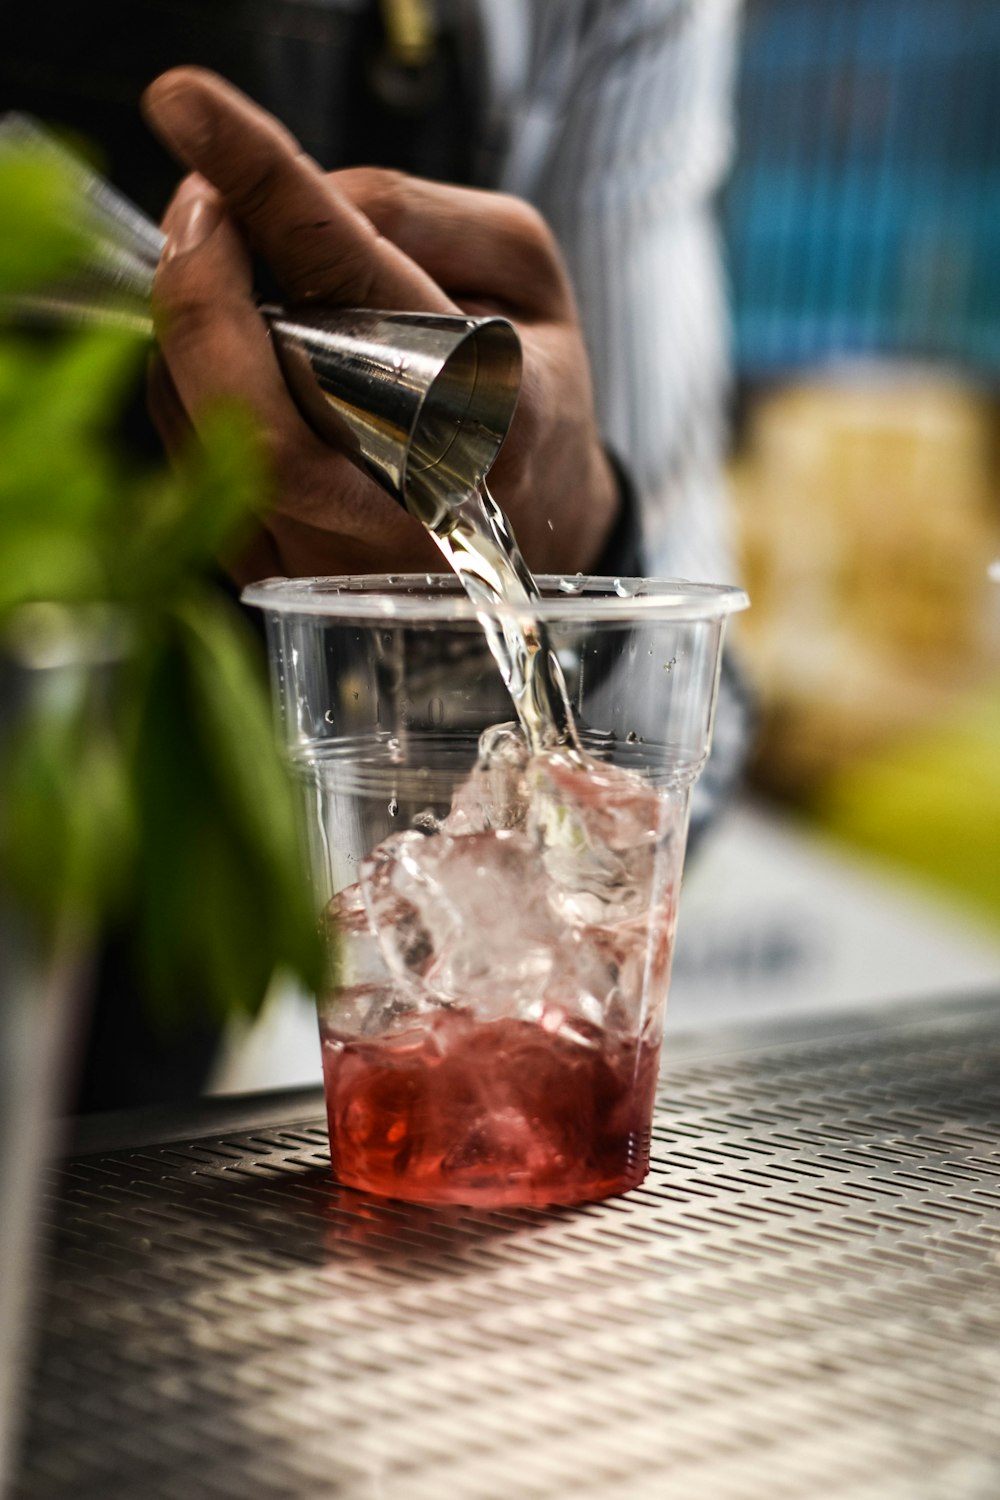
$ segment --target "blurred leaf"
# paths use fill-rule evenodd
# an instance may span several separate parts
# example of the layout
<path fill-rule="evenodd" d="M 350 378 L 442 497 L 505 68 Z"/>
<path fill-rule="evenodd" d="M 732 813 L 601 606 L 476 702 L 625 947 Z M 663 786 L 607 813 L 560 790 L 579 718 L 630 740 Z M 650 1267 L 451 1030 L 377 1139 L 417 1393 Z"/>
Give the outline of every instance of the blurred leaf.
<path fill-rule="evenodd" d="M 296 838 L 293 808 L 286 776 L 277 755 L 267 690 L 259 659 L 255 660 L 248 625 L 232 611 L 204 594 L 178 604 L 177 611 L 196 709 L 208 753 L 227 784 L 224 796 L 234 812 L 241 810 L 251 841 L 266 855 L 280 861 L 287 858 Z"/>
<path fill-rule="evenodd" d="M 39 619 L 18 606 L 62 605 L 81 625 L 89 605 L 111 606 L 128 646 L 122 658 L 99 665 L 82 634 L 63 665 L 34 672 L 34 691 L 6 748 L 0 818 L 4 878 L 20 900 L 49 920 L 69 909 L 99 924 L 131 923 L 137 935 L 140 965 L 164 1025 L 196 1007 L 218 1014 L 256 1010 L 278 965 L 318 986 L 322 956 L 290 782 L 276 753 L 259 642 L 214 579 L 217 557 L 243 541 L 268 495 L 260 444 L 248 415 L 229 406 L 210 416 L 178 469 L 139 472 L 118 447 L 114 425 L 147 353 L 143 342 L 104 330 L 33 340 L 6 335 L 0 342 L 0 619 L 26 619 L 21 646 Z M 26 287 L 93 251 L 70 228 L 73 187 L 47 159 L 14 160 L 0 149 L 0 293 Z"/>
<path fill-rule="evenodd" d="M 134 488 L 131 530 L 116 553 L 120 594 L 169 592 L 180 579 L 197 576 L 227 548 L 248 538 L 267 495 L 266 469 L 256 431 L 246 411 L 229 404 L 206 415 L 200 441 L 192 443 L 181 465 L 172 474 L 159 474 Z"/>
<path fill-rule="evenodd" d="M 106 435 L 128 390 L 145 366 L 146 351 L 143 342 L 117 331 L 102 329 L 81 331 L 66 339 L 41 362 L 39 386 L 35 399 L 41 398 L 46 404 L 46 421 L 64 433 L 82 436 L 93 434 Z"/>
<path fill-rule="evenodd" d="M 135 344 L 116 334 L 90 332 L 37 347 L 23 340 L 9 339 L 0 344 L 0 427 L 3 443 L 0 465 L 0 525 L 19 519 L 65 518 L 83 531 L 89 521 L 103 512 L 109 517 L 119 510 L 127 480 L 108 434 L 128 387 L 133 384 L 141 361 Z"/>
<path fill-rule="evenodd" d="M 223 612 L 214 621 L 215 649 L 206 659 L 198 630 L 192 634 L 183 623 L 164 647 L 149 679 L 136 750 L 136 785 L 141 847 L 138 908 L 142 963 L 163 1016 L 176 1013 L 194 998 L 220 1014 L 257 1009 L 279 957 L 311 985 L 319 981 L 320 952 L 305 860 L 299 845 L 292 793 L 269 733 L 262 742 L 253 727 L 266 712 L 262 684 L 246 672 L 238 700 L 227 704 L 212 669 L 234 649 L 241 658 L 246 642 L 227 640 L 227 622 Z M 220 714 L 236 711 L 221 741 L 218 733 Z M 214 601 L 198 600 L 212 614 Z"/>
<path fill-rule="evenodd" d="M 0 819 L 0 853 L 6 880 L 51 928 L 68 911 L 87 920 L 115 905 L 128 862 L 132 838 L 132 805 L 122 747 L 109 719 L 104 694 L 106 686 L 92 670 L 68 664 L 45 673 L 12 740 L 5 763 L 3 815 Z"/>
<path fill-rule="evenodd" d="M 65 165 L 37 146 L 7 143 L 0 150 L 0 223 L 5 227 L 0 239 L 0 296 L 19 292 L 53 278 L 77 262 L 86 251 L 86 230 L 73 209 L 78 196 L 73 179 Z"/>
<path fill-rule="evenodd" d="M 216 798 L 219 789 L 205 760 L 182 653 L 172 641 L 165 645 L 149 677 L 136 748 L 135 774 L 140 835 L 136 911 L 140 966 L 148 978 L 152 997 L 163 1020 L 178 1016 L 195 1001 L 217 1011 L 252 1010 L 267 984 L 266 964 L 258 963 L 253 901 L 233 881 L 234 870 L 225 867 L 217 848 L 220 811 Z M 243 976 L 219 964 L 216 934 L 236 948 L 234 963 L 245 963 Z"/>
<path fill-rule="evenodd" d="M 63 526 L 43 524 L 32 526 L 24 522 L 10 527 L 0 517 L 0 535 L 2 539 L 2 559 L 0 563 L 0 615 L 20 604 L 34 600 L 81 601 L 99 598 L 103 592 L 104 574 L 100 559 L 78 531 Z"/>

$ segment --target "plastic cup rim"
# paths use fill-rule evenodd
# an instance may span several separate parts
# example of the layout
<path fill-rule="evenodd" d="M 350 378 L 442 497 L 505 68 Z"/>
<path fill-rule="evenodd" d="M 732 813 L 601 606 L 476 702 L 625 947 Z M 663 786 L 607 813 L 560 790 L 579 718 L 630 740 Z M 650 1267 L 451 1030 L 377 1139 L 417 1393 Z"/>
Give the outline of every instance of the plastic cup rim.
<path fill-rule="evenodd" d="M 332 621 L 429 623 L 442 624 L 477 620 L 483 609 L 466 596 L 454 574 L 408 574 L 394 573 L 304 578 L 271 577 L 246 586 L 241 595 L 243 602 L 271 614 L 326 617 Z M 654 618 L 687 622 L 722 620 L 749 607 L 748 594 L 738 586 L 671 578 L 536 574 L 543 596 L 530 610 L 532 617 L 546 622 L 591 620 L 616 622 Z"/>

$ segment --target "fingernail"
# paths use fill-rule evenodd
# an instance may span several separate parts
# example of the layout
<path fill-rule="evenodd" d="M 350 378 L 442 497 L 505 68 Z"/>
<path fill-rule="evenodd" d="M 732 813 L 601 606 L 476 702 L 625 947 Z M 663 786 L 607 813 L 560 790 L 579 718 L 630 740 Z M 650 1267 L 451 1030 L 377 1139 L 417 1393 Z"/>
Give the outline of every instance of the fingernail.
<path fill-rule="evenodd" d="M 195 88 L 180 84 L 156 81 L 147 89 L 144 99 L 145 111 L 158 132 L 183 156 L 202 151 L 210 145 L 212 134 L 212 117 Z"/>
<path fill-rule="evenodd" d="M 165 260 L 171 260 L 177 256 L 189 253 L 202 244 L 219 224 L 222 214 L 218 199 L 208 190 L 193 190 L 176 200 L 166 225 L 167 239 L 163 254 Z"/>

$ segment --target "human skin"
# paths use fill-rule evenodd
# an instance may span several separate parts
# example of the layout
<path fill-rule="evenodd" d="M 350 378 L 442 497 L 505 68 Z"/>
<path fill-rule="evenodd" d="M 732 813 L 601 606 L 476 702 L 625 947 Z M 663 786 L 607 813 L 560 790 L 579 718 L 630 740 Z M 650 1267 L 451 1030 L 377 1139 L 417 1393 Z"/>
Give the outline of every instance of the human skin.
<path fill-rule="evenodd" d="M 179 68 L 158 77 L 144 96 L 145 117 L 188 172 L 164 216 L 166 246 L 155 282 L 154 307 L 162 360 L 151 381 L 151 406 L 170 448 L 222 400 L 239 400 L 254 413 L 275 486 L 264 529 L 233 570 L 241 581 L 268 573 L 290 576 L 424 570 L 440 565 L 440 556 L 423 527 L 309 428 L 287 393 L 264 322 L 257 312 L 251 281 L 250 251 L 264 259 L 287 301 L 449 313 L 501 313 L 515 323 L 525 354 L 521 395 L 507 439 L 490 475 L 490 488 L 508 515 L 528 564 L 536 571 L 585 572 L 597 559 L 616 516 L 618 490 L 597 429 L 587 355 L 568 278 L 555 241 L 540 216 L 526 203 L 506 195 L 435 183 L 380 169 L 358 168 L 325 175 L 278 122 L 223 80 L 198 68 Z"/>

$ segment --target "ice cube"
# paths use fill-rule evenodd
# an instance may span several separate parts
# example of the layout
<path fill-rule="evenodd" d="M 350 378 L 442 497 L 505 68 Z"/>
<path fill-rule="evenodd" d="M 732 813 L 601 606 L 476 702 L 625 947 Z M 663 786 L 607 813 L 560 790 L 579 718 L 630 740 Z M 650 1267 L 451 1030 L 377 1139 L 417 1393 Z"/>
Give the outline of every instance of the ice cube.
<path fill-rule="evenodd" d="M 426 836 L 413 830 L 387 838 L 362 864 L 362 879 L 337 893 L 327 907 L 332 990 L 342 996 L 341 1009 L 347 1004 L 347 993 L 357 991 L 353 1004 L 364 1006 L 364 996 L 372 992 L 400 992 L 408 1005 L 420 1004 L 421 993 L 411 982 L 411 975 L 419 974 L 421 963 L 431 951 L 431 940 L 421 925 L 419 912 L 393 886 L 393 875 L 401 855 L 408 846 L 425 844 Z M 379 941 L 380 926 L 393 931 L 394 940 L 391 946 Z"/>
<path fill-rule="evenodd" d="M 494 829 L 515 829 L 523 826 L 527 809 L 527 796 L 524 773 L 530 757 L 527 746 L 519 727 L 513 723 L 495 725 L 484 731 L 480 738 L 477 765 L 455 794 L 450 812 L 444 823 L 445 831 L 455 835 Z"/>
<path fill-rule="evenodd" d="M 554 969 L 563 961 L 560 951 L 561 925 L 547 902 L 535 844 L 514 830 L 436 836 L 404 835 L 388 842 L 361 870 L 369 920 L 389 969 L 440 1001 L 472 1005 L 480 1015 L 506 1014 L 542 995 Z"/>
<path fill-rule="evenodd" d="M 646 784 L 637 774 L 561 748 L 535 757 L 529 770 L 530 796 L 525 828 L 540 842 L 545 870 L 551 885 L 550 896 L 567 922 L 589 926 L 629 920 L 647 912 L 667 869 L 672 880 L 679 872 L 682 824 L 678 801 Z"/>
<path fill-rule="evenodd" d="M 478 1020 L 514 1015 L 535 1022 L 555 1012 L 593 1025 L 634 1026 L 638 1008 L 665 992 L 673 927 L 673 905 L 683 839 L 682 799 L 657 792 L 634 775 L 565 749 L 530 758 L 514 726 L 498 726 L 481 740 L 481 760 L 441 825 L 422 819 L 419 827 L 391 836 L 362 863 L 360 881 L 331 902 L 331 917 L 337 927 L 344 1015 L 351 1014 L 361 1035 L 438 1007 L 468 1007 Z"/>
<path fill-rule="evenodd" d="M 372 935 L 360 885 L 355 884 L 337 893 L 328 904 L 325 914 L 332 984 L 341 987 L 369 984 L 381 984 L 390 979 L 384 959 Z"/>

